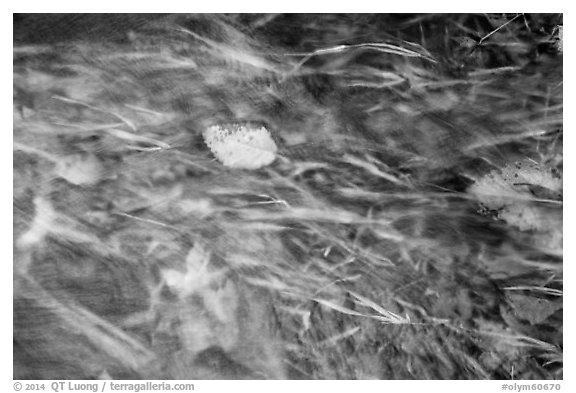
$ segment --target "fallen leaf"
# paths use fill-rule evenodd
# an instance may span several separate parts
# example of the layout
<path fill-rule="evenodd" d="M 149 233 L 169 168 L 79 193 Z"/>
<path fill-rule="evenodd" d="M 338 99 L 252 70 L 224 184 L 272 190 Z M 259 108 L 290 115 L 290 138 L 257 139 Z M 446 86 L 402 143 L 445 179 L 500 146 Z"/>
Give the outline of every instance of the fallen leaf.
<path fill-rule="evenodd" d="M 563 308 L 562 301 L 552 301 L 536 297 L 519 294 L 507 294 L 507 300 L 512 307 L 516 316 L 521 319 L 527 320 L 532 325 L 540 324 L 557 311 Z"/>
<path fill-rule="evenodd" d="M 100 159 L 98 159 L 94 154 L 87 154 L 79 155 L 71 155 L 59 158 L 56 164 L 56 174 L 60 177 L 72 184 L 76 185 L 85 186 L 93 185 L 99 182 L 104 176 L 104 167 Z"/>
<path fill-rule="evenodd" d="M 232 124 L 216 125 L 208 127 L 203 134 L 204 140 L 215 156 L 222 164 L 228 167 L 240 169 L 259 169 L 272 163 L 276 157 L 277 147 L 268 130 L 263 126 L 256 126 L 249 123 L 230 123 Z"/>

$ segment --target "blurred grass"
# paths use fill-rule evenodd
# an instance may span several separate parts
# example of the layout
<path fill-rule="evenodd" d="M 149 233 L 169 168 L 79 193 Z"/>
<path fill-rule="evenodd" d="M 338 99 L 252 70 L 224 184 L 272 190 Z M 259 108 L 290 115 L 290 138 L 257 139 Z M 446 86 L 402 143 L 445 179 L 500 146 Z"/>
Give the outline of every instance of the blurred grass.
<path fill-rule="evenodd" d="M 96 378 L 106 374 L 116 378 L 240 378 L 219 360 L 199 367 L 195 356 L 225 349 L 235 362 L 256 371 L 255 378 L 356 379 L 562 379 L 562 195 L 540 183 L 513 192 L 511 205 L 551 220 L 528 231 L 509 224 L 469 188 L 489 174 L 526 159 L 560 179 L 562 175 L 562 60 L 554 37 L 563 15 L 498 14 L 380 15 L 243 15 L 173 15 L 128 25 L 121 39 L 88 39 L 93 36 L 38 45 L 17 41 L 14 48 L 14 179 L 15 284 L 14 338 L 15 378 Z M 251 172 L 226 168 L 213 159 L 200 135 L 208 125 L 234 121 L 252 121 L 265 123 L 279 144 L 279 158 L 272 166 Z M 25 314 L 37 308 L 46 315 L 31 323 Z M 63 344 L 73 334 L 79 345 Z"/>

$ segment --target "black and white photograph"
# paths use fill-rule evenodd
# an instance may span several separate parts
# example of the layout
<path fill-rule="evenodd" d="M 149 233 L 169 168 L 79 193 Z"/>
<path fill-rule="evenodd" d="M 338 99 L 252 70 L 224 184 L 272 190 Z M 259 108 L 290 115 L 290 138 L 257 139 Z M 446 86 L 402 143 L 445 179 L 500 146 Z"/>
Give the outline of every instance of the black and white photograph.
<path fill-rule="evenodd" d="M 26 388 L 26 381 L 67 381 L 62 392 L 88 390 L 90 381 L 161 381 L 179 385 L 181 391 L 200 390 L 202 380 L 496 380 L 514 384 L 523 381 L 545 381 L 546 390 L 560 390 L 563 373 L 563 13 L 271 13 L 65 14 L 13 13 L 13 344 L 12 379 Z"/>

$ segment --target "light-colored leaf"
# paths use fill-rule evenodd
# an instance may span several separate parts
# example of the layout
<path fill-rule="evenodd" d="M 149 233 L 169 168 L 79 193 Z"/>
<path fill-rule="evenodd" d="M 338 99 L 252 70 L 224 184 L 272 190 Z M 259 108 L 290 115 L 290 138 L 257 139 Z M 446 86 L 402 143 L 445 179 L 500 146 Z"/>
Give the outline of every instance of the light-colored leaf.
<path fill-rule="evenodd" d="M 209 127 L 204 131 L 203 136 L 206 143 L 216 158 L 224 165 L 228 167 L 242 169 L 258 169 L 272 163 L 276 157 L 277 147 L 268 130 L 263 126 L 256 126 L 249 124 L 231 123 L 233 124 L 215 125 Z"/>
<path fill-rule="evenodd" d="M 34 245 L 44 240 L 45 236 L 50 233 L 50 231 L 57 217 L 57 214 L 50 202 L 43 198 L 38 197 L 34 199 L 35 211 L 35 216 L 28 230 L 19 238 L 17 243 L 19 247 L 26 248 Z"/>
<path fill-rule="evenodd" d="M 200 244 L 198 242 L 189 252 L 186 258 L 186 271 L 182 272 L 177 270 L 169 269 L 163 271 L 163 276 L 169 288 L 182 295 L 187 296 L 201 290 L 205 285 L 209 285 L 211 281 L 211 273 L 208 266 L 210 261 L 211 253 Z"/>
<path fill-rule="evenodd" d="M 75 185 L 86 186 L 93 185 L 99 182 L 104 177 L 104 167 L 101 161 L 93 154 L 86 154 L 84 155 L 72 155 L 63 157 L 58 160 L 55 171 L 57 175 L 70 183 Z"/>
<path fill-rule="evenodd" d="M 537 187 L 549 191 L 549 195 L 559 194 L 562 190 L 562 178 L 558 175 L 554 175 L 551 169 L 544 165 L 540 165 L 524 160 L 506 166 L 502 169 L 498 171 L 493 171 L 476 181 L 467 191 L 476 196 L 478 200 L 491 209 L 499 209 L 522 202 L 527 202 L 543 198 L 536 198 L 531 191 L 531 188 Z"/>

